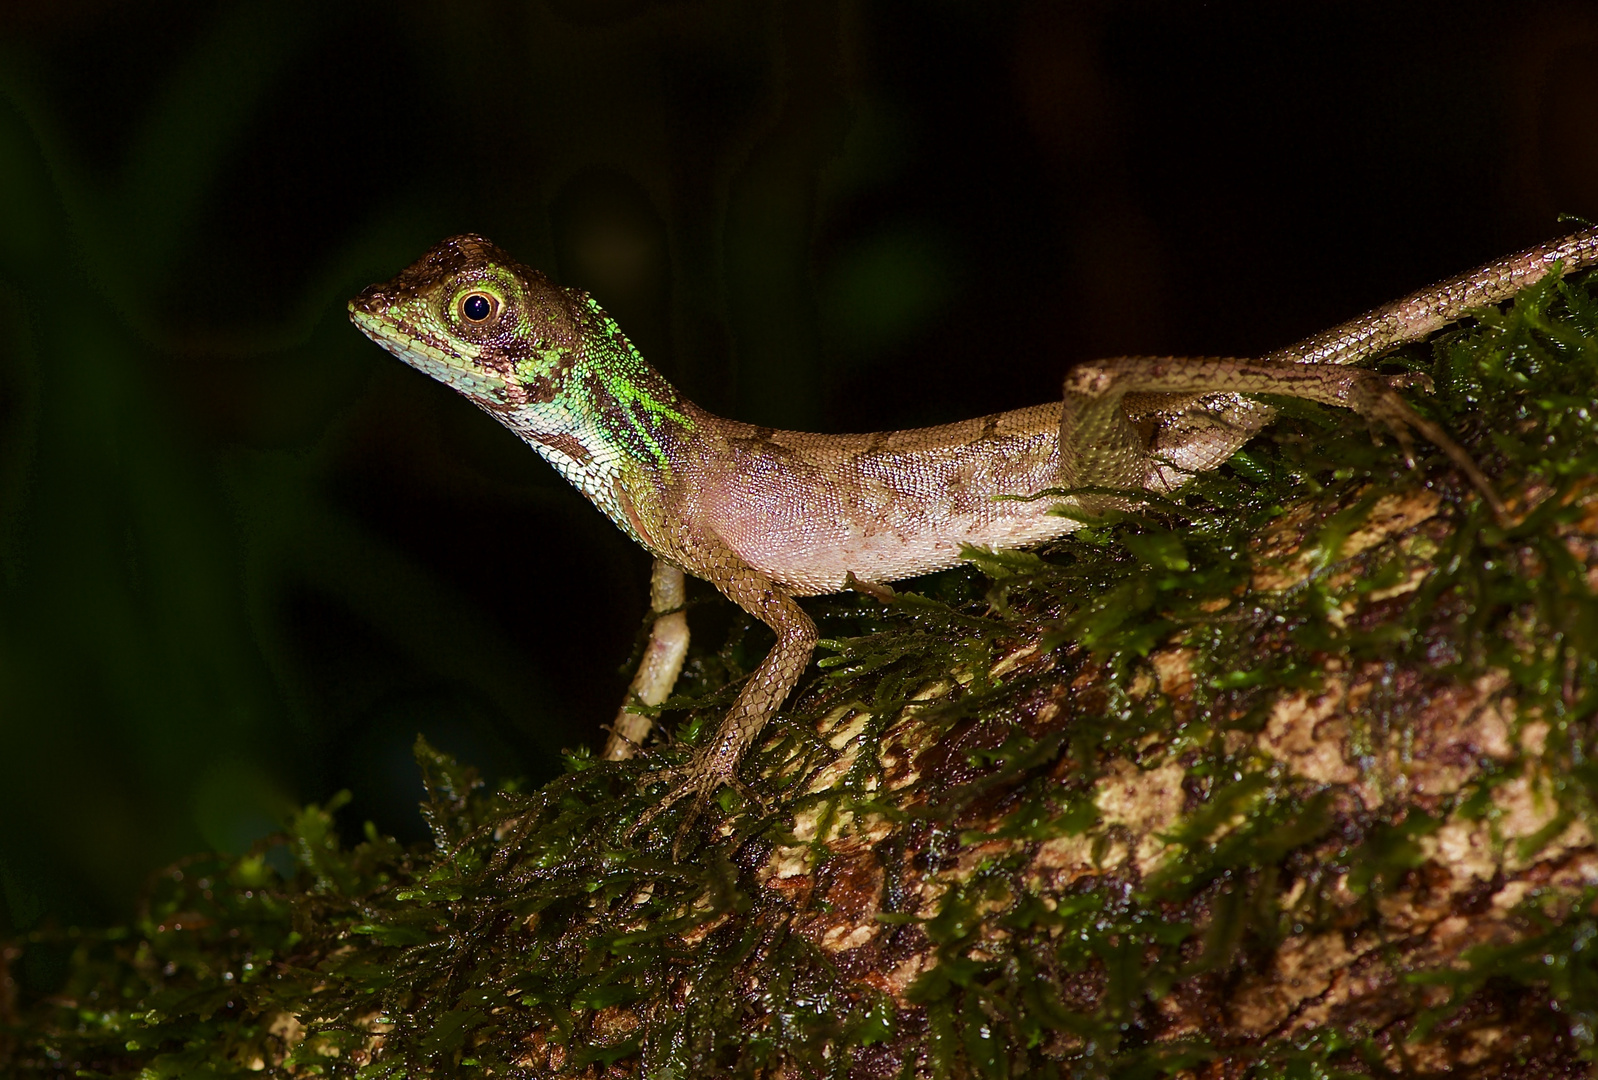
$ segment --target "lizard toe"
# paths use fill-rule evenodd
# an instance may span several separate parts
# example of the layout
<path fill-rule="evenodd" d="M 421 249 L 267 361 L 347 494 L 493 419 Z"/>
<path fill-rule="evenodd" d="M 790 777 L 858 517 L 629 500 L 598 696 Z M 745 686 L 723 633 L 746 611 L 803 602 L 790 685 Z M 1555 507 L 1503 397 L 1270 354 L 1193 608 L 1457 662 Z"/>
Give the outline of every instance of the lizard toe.
<path fill-rule="evenodd" d="M 648 788 L 662 782 L 668 783 L 667 791 L 628 828 L 623 838 L 630 838 L 685 798 L 692 798 L 692 804 L 679 830 L 673 854 L 679 854 L 683 836 L 711 802 L 717 790 L 723 786 L 732 786 L 746 797 L 758 803 L 749 788 L 735 774 L 729 764 L 719 760 L 698 757 L 688 764 L 648 773 L 639 779 L 640 788 Z"/>

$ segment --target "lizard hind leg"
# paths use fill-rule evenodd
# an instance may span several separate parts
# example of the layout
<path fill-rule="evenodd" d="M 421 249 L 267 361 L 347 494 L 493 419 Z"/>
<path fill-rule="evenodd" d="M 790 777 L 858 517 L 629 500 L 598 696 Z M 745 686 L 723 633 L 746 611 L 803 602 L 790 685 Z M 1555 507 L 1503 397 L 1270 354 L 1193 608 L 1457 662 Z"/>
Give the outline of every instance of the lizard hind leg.
<path fill-rule="evenodd" d="M 1437 425 L 1414 412 L 1398 392 L 1399 387 L 1429 383 L 1424 376 L 1385 376 L 1369 370 L 1336 364 L 1209 358 L 1126 357 L 1074 367 L 1065 379 L 1060 440 L 1060 473 L 1064 487 L 1098 487 L 1128 490 L 1163 490 L 1158 470 L 1165 464 L 1126 415 L 1124 400 L 1128 394 L 1266 394 L 1299 398 L 1347 408 L 1391 430 L 1408 453 L 1410 430 L 1432 442 L 1461 469 L 1501 522 L 1507 513 L 1500 497 L 1469 455 Z M 1208 452 L 1215 465 L 1244 444 L 1254 431 L 1245 424 Z"/>

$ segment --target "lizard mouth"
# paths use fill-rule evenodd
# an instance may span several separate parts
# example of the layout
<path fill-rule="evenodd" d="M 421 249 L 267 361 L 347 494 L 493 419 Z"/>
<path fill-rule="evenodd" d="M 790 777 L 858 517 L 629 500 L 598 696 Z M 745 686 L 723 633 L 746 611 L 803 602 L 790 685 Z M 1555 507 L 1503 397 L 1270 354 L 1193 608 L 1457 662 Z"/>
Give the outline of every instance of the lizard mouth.
<path fill-rule="evenodd" d="M 433 334 L 392 313 L 393 297 L 380 286 L 372 286 L 351 300 L 347 306 L 351 321 L 367 337 L 410 366 L 452 387 L 484 407 L 503 407 L 509 403 L 508 385 L 502 375 Z"/>
<path fill-rule="evenodd" d="M 398 337 L 416 341 L 421 337 L 416 328 L 393 317 L 388 310 L 391 298 L 381 291 L 379 287 L 372 286 L 348 302 L 347 309 L 351 320 L 362 333 L 385 348 Z"/>
<path fill-rule="evenodd" d="M 382 286 L 376 285 L 367 288 L 348 302 L 347 309 L 351 321 L 366 336 L 392 352 L 391 345 L 401 342 L 421 341 L 425 336 L 416 327 L 390 314 L 396 298 Z"/>

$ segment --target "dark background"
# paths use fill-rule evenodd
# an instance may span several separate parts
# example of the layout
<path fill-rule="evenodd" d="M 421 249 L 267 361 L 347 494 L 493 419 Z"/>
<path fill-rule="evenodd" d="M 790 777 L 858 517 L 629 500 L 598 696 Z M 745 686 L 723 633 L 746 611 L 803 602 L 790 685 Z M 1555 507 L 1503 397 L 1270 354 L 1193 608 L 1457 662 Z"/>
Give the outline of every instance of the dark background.
<path fill-rule="evenodd" d="M 551 777 L 561 746 L 595 745 L 621 696 L 646 597 L 647 559 L 524 446 L 460 398 L 386 356 L 347 325 L 343 301 L 453 232 L 476 231 L 602 300 L 651 359 L 704 406 L 752 421 L 837 431 L 910 426 L 1047 400 L 1072 360 L 1119 353 L 1252 354 L 1284 344 L 1439 277 L 1567 230 L 1558 212 L 1598 217 L 1598 3 L 1014 3 L 1007 0 L 561 0 L 355 3 L 8 0 L 0 9 L 0 930 L 126 916 L 146 872 L 186 851 L 247 846 L 295 803 L 354 788 L 350 819 L 415 836 L 417 779 L 407 751 L 417 730 L 497 776 Z"/>

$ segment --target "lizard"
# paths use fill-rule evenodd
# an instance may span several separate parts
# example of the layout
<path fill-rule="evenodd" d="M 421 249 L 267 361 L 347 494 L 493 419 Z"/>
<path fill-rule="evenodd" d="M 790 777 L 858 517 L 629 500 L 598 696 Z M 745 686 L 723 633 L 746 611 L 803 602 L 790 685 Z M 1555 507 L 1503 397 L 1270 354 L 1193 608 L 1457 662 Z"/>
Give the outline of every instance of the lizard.
<path fill-rule="evenodd" d="M 1434 443 L 1461 470 L 1501 521 L 1508 511 L 1466 450 L 1407 404 L 1399 389 L 1431 386 L 1425 375 L 1386 376 L 1355 364 L 1431 334 L 1545 277 L 1598 264 L 1598 228 L 1590 228 L 1458 275 L 1260 358 L 1126 357 L 1078 364 L 1065 373 L 1061 399 L 1049 403 L 927 428 L 859 434 L 821 434 L 776 430 L 713 415 L 690 402 L 647 362 L 593 296 L 561 286 L 476 234 L 447 238 L 389 282 L 369 287 L 347 305 L 356 327 L 397 358 L 457 390 L 528 443 L 655 560 L 652 582 L 653 632 L 629 699 L 656 705 L 670 694 L 687 647 L 682 573 L 700 576 L 776 634 L 776 643 L 746 681 L 724 719 L 685 765 L 647 772 L 644 783 L 667 782 L 665 795 L 633 825 L 635 830 L 686 796 L 695 800 L 689 819 L 724 785 L 749 792 L 736 773 L 740 760 L 801 678 L 818 639 L 817 628 L 796 599 L 908 578 L 957 565 L 964 545 L 1005 550 L 1039 545 L 1078 528 L 1086 517 L 1135 502 L 1137 493 L 1168 494 L 1197 473 L 1217 468 L 1276 416 L 1262 394 L 1345 407 L 1395 434 L 1409 459 L 1411 431 Z M 648 718 L 624 704 L 605 751 L 609 760 L 629 757 L 648 733 Z"/>

